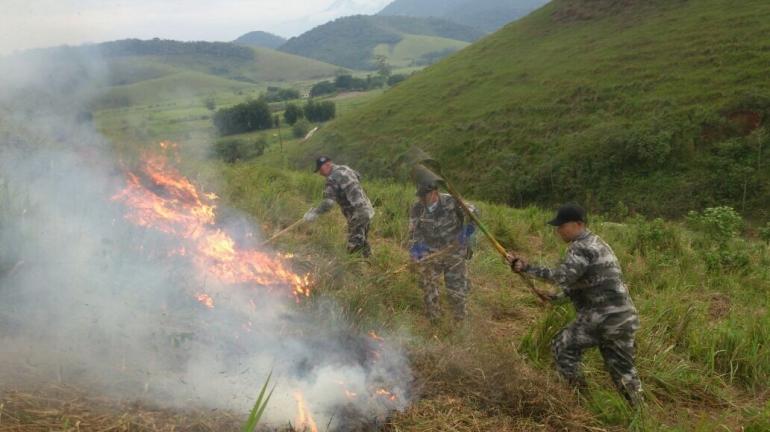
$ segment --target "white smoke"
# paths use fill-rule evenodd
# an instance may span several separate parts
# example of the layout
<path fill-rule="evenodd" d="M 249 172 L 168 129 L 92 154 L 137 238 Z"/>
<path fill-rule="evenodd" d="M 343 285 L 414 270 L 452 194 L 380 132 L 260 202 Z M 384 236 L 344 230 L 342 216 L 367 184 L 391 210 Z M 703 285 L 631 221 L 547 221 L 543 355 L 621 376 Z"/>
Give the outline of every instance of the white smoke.
<path fill-rule="evenodd" d="M 170 407 L 191 408 L 223 408 L 247 414 L 270 370 L 277 388 L 266 413 L 267 422 L 282 426 L 294 421 L 298 409 L 294 393 L 301 391 L 320 428 L 330 424 L 332 430 L 355 430 L 407 405 L 410 372 L 400 348 L 351 332 L 345 322 L 327 318 L 340 315 L 339 308 L 330 301 L 320 300 L 296 306 L 290 296 L 270 294 L 265 287 L 223 285 L 204 275 L 186 257 L 167 254 L 179 246 L 177 238 L 133 225 L 124 219 L 124 209 L 110 200 L 126 179 L 111 153 L 111 144 L 95 130 L 88 115 L 88 102 L 98 94 L 109 72 L 102 61 L 68 50 L 65 55 L 42 54 L 3 60 L 0 71 L 5 78 L 0 86 L 0 382 L 15 373 L 14 364 L 31 364 L 43 380 L 59 379 L 116 398 L 135 398 Z M 191 294 L 203 286 L 217 298 L 214 310 L 203 307 Z M 259 232 L 244 218 L 238 219 L 239 231 Z M 373 394 L 381 387 L 395 394 L 395 400 Z"/>

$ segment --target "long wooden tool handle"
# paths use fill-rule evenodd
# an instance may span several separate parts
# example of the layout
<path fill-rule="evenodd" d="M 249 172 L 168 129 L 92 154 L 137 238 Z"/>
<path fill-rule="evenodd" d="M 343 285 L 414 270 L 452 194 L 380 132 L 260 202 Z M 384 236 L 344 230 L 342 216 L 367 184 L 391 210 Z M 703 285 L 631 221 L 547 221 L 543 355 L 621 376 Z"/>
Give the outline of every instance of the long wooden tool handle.
<path fill-rule="evenodd" d="M 447 190 L 455 199 L 471 220 L 477 225 L 500 255 L 504 258 L 506 258 L 508 254 L 507 250 L 500 244 L 494 236 L 480 220 L 468 207 L 463 200 L 461 196 L 444 177 L 443 182 Z M 537 290 L 531 278 L 524 274 L 517 272 L 517 274 L 527 286 L 532 293 L 539 299 L 541 303 L 546 303 L 547 299 L 542 293 Z"/>
<path fill-rule="evenodd" d="M 259 245 L 261 246 L 265 246 L 273 241 L 279 237 L 290 231 L 303 223 L 304 223 L 304 218 L 302 218 L 293 223 L 284 229 L 280 231 L 267 240 L 266 240 Z"/>

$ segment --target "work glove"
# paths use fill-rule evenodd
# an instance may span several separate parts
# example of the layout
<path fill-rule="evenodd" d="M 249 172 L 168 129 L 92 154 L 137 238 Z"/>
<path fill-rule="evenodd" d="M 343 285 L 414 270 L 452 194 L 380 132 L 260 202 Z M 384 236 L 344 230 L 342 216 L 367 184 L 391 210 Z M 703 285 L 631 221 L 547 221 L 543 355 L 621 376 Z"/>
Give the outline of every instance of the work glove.
<path fill-rule="evenodd" d="M 476 226 L 472 223 L 470 223 L 463 226 L 458 236 L 458 241 L 460 245 L 464 246 L 468 246 L 471 241 L 476 230 Z"/>
<path fill-rule="evenodd" d="M 318 217 L 318 215 L 315 210 L 316 209 L 312 208 L 306 212 L 303 217 L 304 222 L 311 222 L 315 221 Z"/>
<path fill-rule="evenodd" d="M 425 245 L 421 243 L 416 243 L 411 247 L 409 252 L 410 256 L 413 261 L 417 262 L 423 259 L 429 253 L 429 248 Z"/>

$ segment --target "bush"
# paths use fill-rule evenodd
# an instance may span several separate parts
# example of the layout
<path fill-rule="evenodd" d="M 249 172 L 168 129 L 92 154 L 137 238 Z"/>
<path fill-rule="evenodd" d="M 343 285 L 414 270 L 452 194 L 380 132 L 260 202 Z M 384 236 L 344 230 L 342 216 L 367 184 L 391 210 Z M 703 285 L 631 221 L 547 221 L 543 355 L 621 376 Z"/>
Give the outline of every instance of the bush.
<path fill-rule="evenodd" d="M 330 94 L 336 93 L 337 88 L 334 82 L 328 81 L 323 81 L 316 84 L 311 88 L 310 92 L 310 96 L 313 97 Z"/>
<path fill-rule="evenodd" d="M 687 217 L 688 223 L 695 229 L 705 234 L 713 243 L 710 247 L 703 247 L 703 258 L 709 270 L 713 271 L 745 269 L 750 263 L 750 259 L 747 249 L 746 243 L 743 239 L 737 238 L 744 225 L 743 219 L 732 207 L 724 206 L 720 207 L 708 208 L 701 213 L 691 211 Z"/>
<path fill-rule="evenodd" d="M 269 107 L 266 101 L 261 99 L 237 105 L 230 108 L 221 109 L 216 112 L 213 119 L 214 124 L 220 135 L 225 135 L 238 134 L 258 130 L 269 129 L 273 127 L 273 118 Z"/>
<path fill-rule="evenodd" d="M 322 122 L 330 120 L 336 117 L 336 106 L 334 102 L 329 101 L 325 101 L 318 103 L 310 99 L 303 109 L 305 117 L 312 122 Z"/>
<path fill-rule="evenodd" d="M 301 119 L 295 123 L 292 128 L 292 133 L 295 138 L 302 138 L 307 135 L 311 128 L 311 124 L 305 119 Z"/>
<path fill-rule="evenodd" d="M 302 109 L 300 106 L 289 103 L 286 107 L 284 114 L 284 118 L 289 125 L 293 125 L 299 120 L 305 117 Z"/>
<path fill-rule="evenodd" d="M 731 239 L 736 237 L 742 229 L 744 224 L 742 217 L 732 208 L 727 206 L 706 208 L 702 213 L 693 211 L 689 212 L 687 218 L 688 223 L 695 229 L 706 234 L 711 239 L 720 244 L 725 244 Z"/>
<path fill-rule="evenodd" d="M 764 228 L 760 228 L 759 231 L 759 235 L 762 240 L 769 244 L 770 244 L 770 222 L 768 222 Z"/>
<path fill-rule="evenodd" d="M 242 139 L 220 139 L 215 143 L 214 150 L 216 156 L 228 163 L 233 163 L 237 161 L 243 161 L 255 158 L 262 155 L 267 145 L 267 141 L 263 136 L 253 141 L 249 141 Z"/>
<path fill-rule="evenodd" d="M 268 102 L 277 102 L 291 100 L 300 98 L 300 94 L 298 90 L 292 89 L 284 89 L 273 87 L 268 87 L 267 91 L 262 97 Z"/>

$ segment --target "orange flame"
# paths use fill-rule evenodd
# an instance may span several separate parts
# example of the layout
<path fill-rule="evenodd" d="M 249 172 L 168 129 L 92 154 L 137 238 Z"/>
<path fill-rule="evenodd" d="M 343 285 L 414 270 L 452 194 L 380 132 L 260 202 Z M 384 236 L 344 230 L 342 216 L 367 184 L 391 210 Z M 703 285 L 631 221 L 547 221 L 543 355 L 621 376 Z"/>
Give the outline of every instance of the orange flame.
<path fill-rule="evenodd" d="M 375 394 L 382 397 L 386 398 L 391 401 L 396 401 L 398 397 L 389 391 L 383 388 L 376 390 Z"/>
<path fill-rule="evenodd" d="M 301 431 L 318 432 L 318 428 L 312 416 L 306 406 L 304 395 L 298 391 L 294 393 L 297 404 L 298 411 L 296 421 L 295 429 Z"/>
<path fill-rule="evenodd" d="M 176 252 L 181 255 L 190 256 L 199 268 L 227 284 L 247 283 L 268 287 L 284 286 L 289 288 L 296 299 L 310 296 L 309 275 L 301 276 L 290 271 L 284 259 L 262 251 L 239 249 L 231 236 L 215 226 L 216 217 L 214 201 L 218 197 L 214 194 L 201 194 L 189 180 L 168 164 L 166 156 L 162 153 L 145 155 L 140 173 L 128 173 L 127 186 L 112 198 L 121 203 L 131 210 L 124 217 L 135 224 L 181 238 L 189 244 Z M 161 149 L 174 151 L 178 146 L 170 142 L 161 142 Z M 206 307 L 213 307 L 213 298 L 197 296 Z"/>
<path fill-rule="evenodd" d="M 197 300 L 202 304 L 208 308 L 211 309 L 215 308 L 214 307 L 214 300 L 208 294 L 202 293 L 196 296 Z"/>

